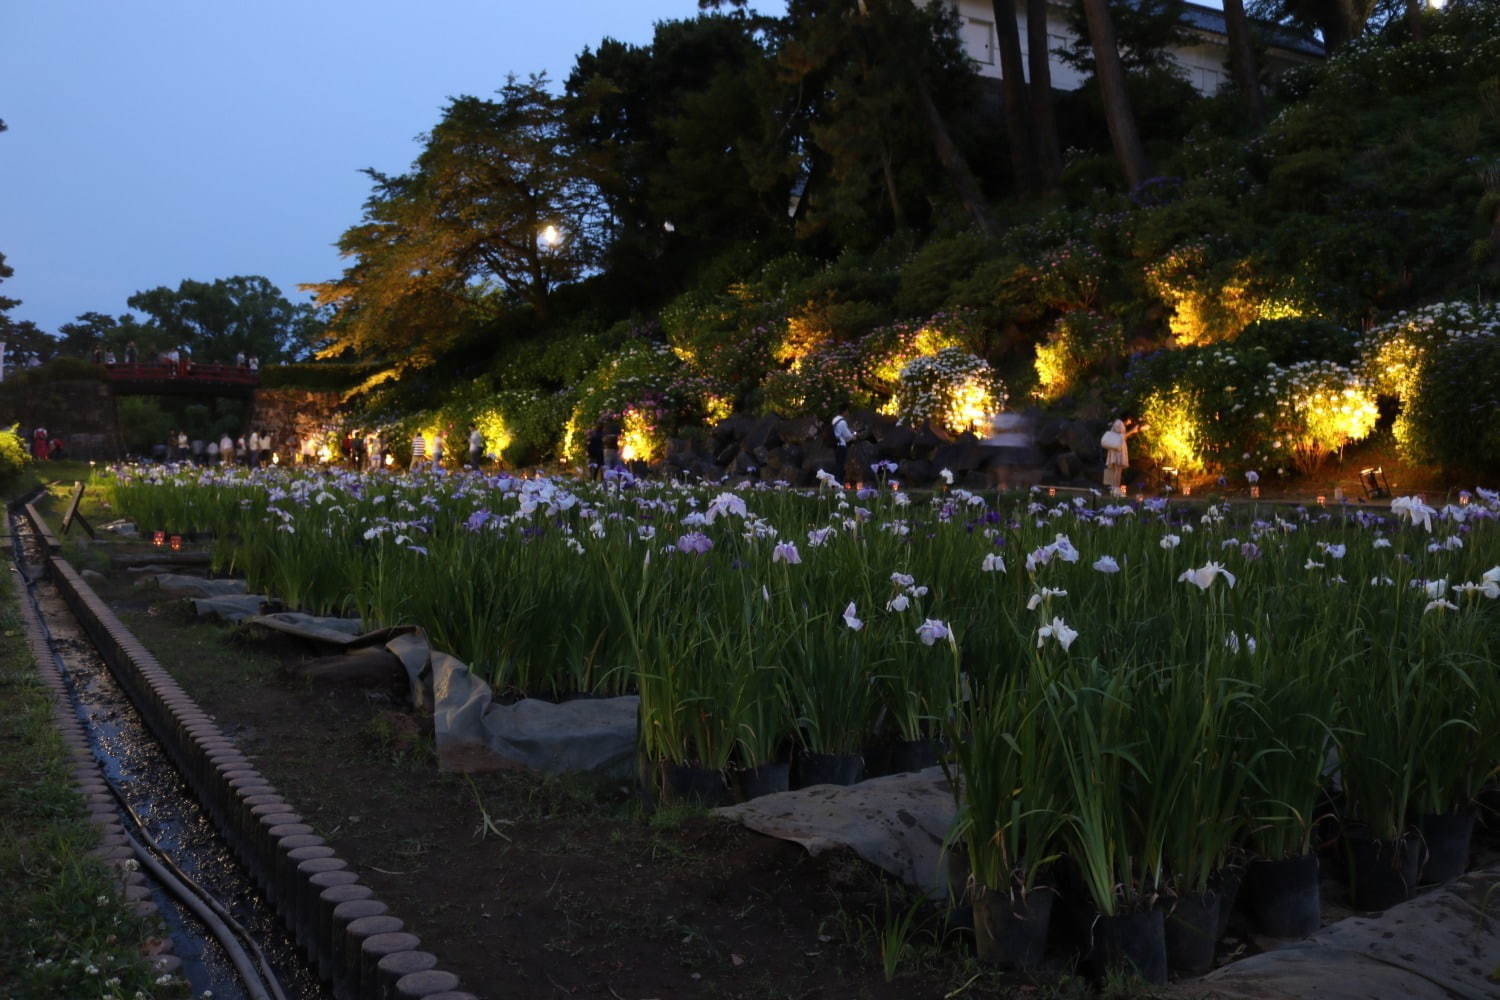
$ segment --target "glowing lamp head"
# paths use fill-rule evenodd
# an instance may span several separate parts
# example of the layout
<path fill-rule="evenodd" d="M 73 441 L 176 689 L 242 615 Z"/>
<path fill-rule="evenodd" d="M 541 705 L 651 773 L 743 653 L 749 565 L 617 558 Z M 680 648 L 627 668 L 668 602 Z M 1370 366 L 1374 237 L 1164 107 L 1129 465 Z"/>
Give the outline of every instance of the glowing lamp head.
<path fill-rule="evenodd" d="M 1257 499 L 1260 497 L 1260 489 L 1258 485 L 1252 485 L 1250 488 L 1250 497 Z"/>
<path fill-rule="evenodd" d="M 175 534 L 170 536 L 170 549 L 175 552 L 181 550 L 182 546 L 182 535 Z"/>
<path fill-rule="evenodd" d="M 166 536 L 164 531 L 155 531 L 152 536 L 152 542 L 155 547 L 159 548 L 164 546 L 166 541 Z"/>
<path fill-rule="evenodd" d="M 541 230 L 540 237 L 541 241 L 549 247 L 555 247 L 559 245 L 562 239 L 560 231 L 555 225 L 549 224 Z"/>

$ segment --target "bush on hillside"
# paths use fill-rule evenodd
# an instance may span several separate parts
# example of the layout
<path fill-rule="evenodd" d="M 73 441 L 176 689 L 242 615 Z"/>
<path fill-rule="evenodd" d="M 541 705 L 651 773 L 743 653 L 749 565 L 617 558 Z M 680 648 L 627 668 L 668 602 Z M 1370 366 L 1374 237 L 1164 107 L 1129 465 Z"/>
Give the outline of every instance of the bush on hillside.
<path fill-rule="evenodd" d="M 988 424 L 989 416 L 1004 409 L 1006 398 L 1005 388 L 988 363 L 957 346 L 913 359 L 901 371 L 898 388 L 888 408 L 900 422 L 915 426 L 928 423 L 956 432 L 976 430 Z"/>
<path fill-rule="evenodd" d="M 378 362 L 308 362 L 268 366 L 260 370 L 259 387 L 271 389 L 297 389 L 313 391 L 347 391 L 360 384 L 385 366 Z"/>
<path fill-rule="evenodd" d="M 1347 365 L 1355 364 L 1359 356 L 1360 334 L 1334 323 L 1314 317 L 1298 317 L 1256 320 L 1243 329 L 1235 339 L 1236 345 L 1242 348 L 1263 348 L 1273 363 L 1287 365 L 1302 360 L 1325 360 Z"/>
<path fill-rule="evenodd" d="M 18 425 L 13 425 L 8 428 L 0 429 L 0 484 L 6 483 L 22 471 L 31 460 L 25 443 L 20 436 Z"/>
<path fill-rule="evenodd" d="M 65 381 L 104 380 L 107 376 L 104 366 L 78 358 L 57 357 L 43 364 L 28 368 L 14 369 L 8 374 L 7 382 L 23 385 L 37 385 Z"/>
<path fill-rule="evenodd" d="M 1450 341 L 1433 349 L 1414 381 L 1414 392 L 1401 416 L 1402 432 L 1398 439 L 1407 454 L 1419 461 L 1435 463 L 1453 471 L 1493 473 L 1500 469 L 1500 390 L 1500 336 L 1492 335 Z"/>
<path fill-rule="evenodd" d="M 1117 318 L 1088 309 L 1065 313 L 1053 326 L 1042 343 L 1037 346 L 1034 367 L 1037 378 L 1037 391 L 1041 398 L 1049 401 L 1058 399 L 1086 378 L 1123 357 L 1125 350 L 1123 326 Z"/>

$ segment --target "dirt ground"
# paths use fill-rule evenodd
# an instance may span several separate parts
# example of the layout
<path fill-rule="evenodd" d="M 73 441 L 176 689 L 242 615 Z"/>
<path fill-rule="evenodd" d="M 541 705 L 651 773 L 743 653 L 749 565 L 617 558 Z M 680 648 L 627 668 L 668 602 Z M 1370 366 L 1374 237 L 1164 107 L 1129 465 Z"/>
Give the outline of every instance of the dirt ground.
<path fill-rule="evenodd" d="M 810 858 L 804 850 L 693 811 L 669 810 L 648 814 L 630 785 L 582 778 L 550 779 L 510 771 L 465 777 L 437 772 L 429 736 L 394 693 L 315 689 L 283 675 L 282 661 L 306 655 L 294 645 L 249 642 L 223 626 L 197 624 L 177 605 L 157 603 L 122 574 L 95 588 L 305 817 L 466 985 L 482 997 L 675 998 L 918 998 L 1081 995 L 1083 984 L 1061 973 L 1035 982 L 984 971 L 956 938 L 945 941 L 940 919 L 915 897 L 849 852 Z M 882 960 L 882 938 L 896 968 L 888 982 Z M 908 913 L 915 915 L 905 936 L 898 933 Z"/>

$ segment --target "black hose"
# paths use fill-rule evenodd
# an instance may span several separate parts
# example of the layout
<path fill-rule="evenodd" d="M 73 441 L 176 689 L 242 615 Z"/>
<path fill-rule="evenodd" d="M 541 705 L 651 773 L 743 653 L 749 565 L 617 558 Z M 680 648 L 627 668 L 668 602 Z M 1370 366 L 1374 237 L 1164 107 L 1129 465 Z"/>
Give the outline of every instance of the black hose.
<path fill-rule="evenodd" d="M 286 1000 L 278 979 L 268 960 L 254 938 L 215 897 L 184 872 L 171 856 L 150 836 L 145 820 L 140 816 L 115 783 L 105 776 L 103 781 L 136 826 L 145 844 L 177 879 L 219 918 L 244 944 L 255 960 L 263 980 L 276 1000 Z"/>
<path fill-rule="evenodd" d="M 250 958 L 223 921 L 200 899 L 153 857 L 136 838 L 126 831 L 125 838 L 139 861 L 163 887 L 191 911 L 209 930 L 224 949 L 244 983 L 252 1000 L 276 1000 L 267 990 Z"/>

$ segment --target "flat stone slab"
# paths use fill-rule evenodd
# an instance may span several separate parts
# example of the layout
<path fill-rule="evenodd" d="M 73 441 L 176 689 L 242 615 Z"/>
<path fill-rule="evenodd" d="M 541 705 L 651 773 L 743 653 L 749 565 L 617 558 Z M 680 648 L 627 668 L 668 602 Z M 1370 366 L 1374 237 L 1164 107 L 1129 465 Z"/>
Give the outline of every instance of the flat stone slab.
<path fill-rule="evenodd" d="M 851 786 L 822 785 L 760 797 L 741 804 L 715 809 L 714 814 L 740 823 L 756 832 L 799 844 L 814 856 L 836 847 L 849 847 L 864 859 L 940 901 L 948 893 L 941 846 L 957 814 L 952 789 L 939 766 L 921 771 L 870 779 Z"/>
<path fill-rule="evenodd" d="M 209 579 L 201 577 L 170 573 L 160 573 L 155 575 L 145 576 L 135 582 L 136 587 L 156 586 L 163 590 L 180 596 L 204 598 L 246 594 L 248 589 L 245 580 L 225 579 Z"/>
<path fill-rule="evenodd" d="M 1182 995 L 1219 997 L 1228 1000 L 1385 1000 L 1398 997 L 1419 1000 L 1492 1000 L 1500 995 L 1500 868 L 1471 873 L 1438 889 L 1376 915 L 1348 917 L 1295 944 L 1238 961 L 1179 987 Z"/>
<path fill-rule="evenodd" d="M 238 623 L 261 616 L 264 606 L 269 599 L 266 595 L 229 594 L 221 596 L 200 597 L 192 599 L 195 614 L 199 617 L 217 618 L 230 623 Z"/>

